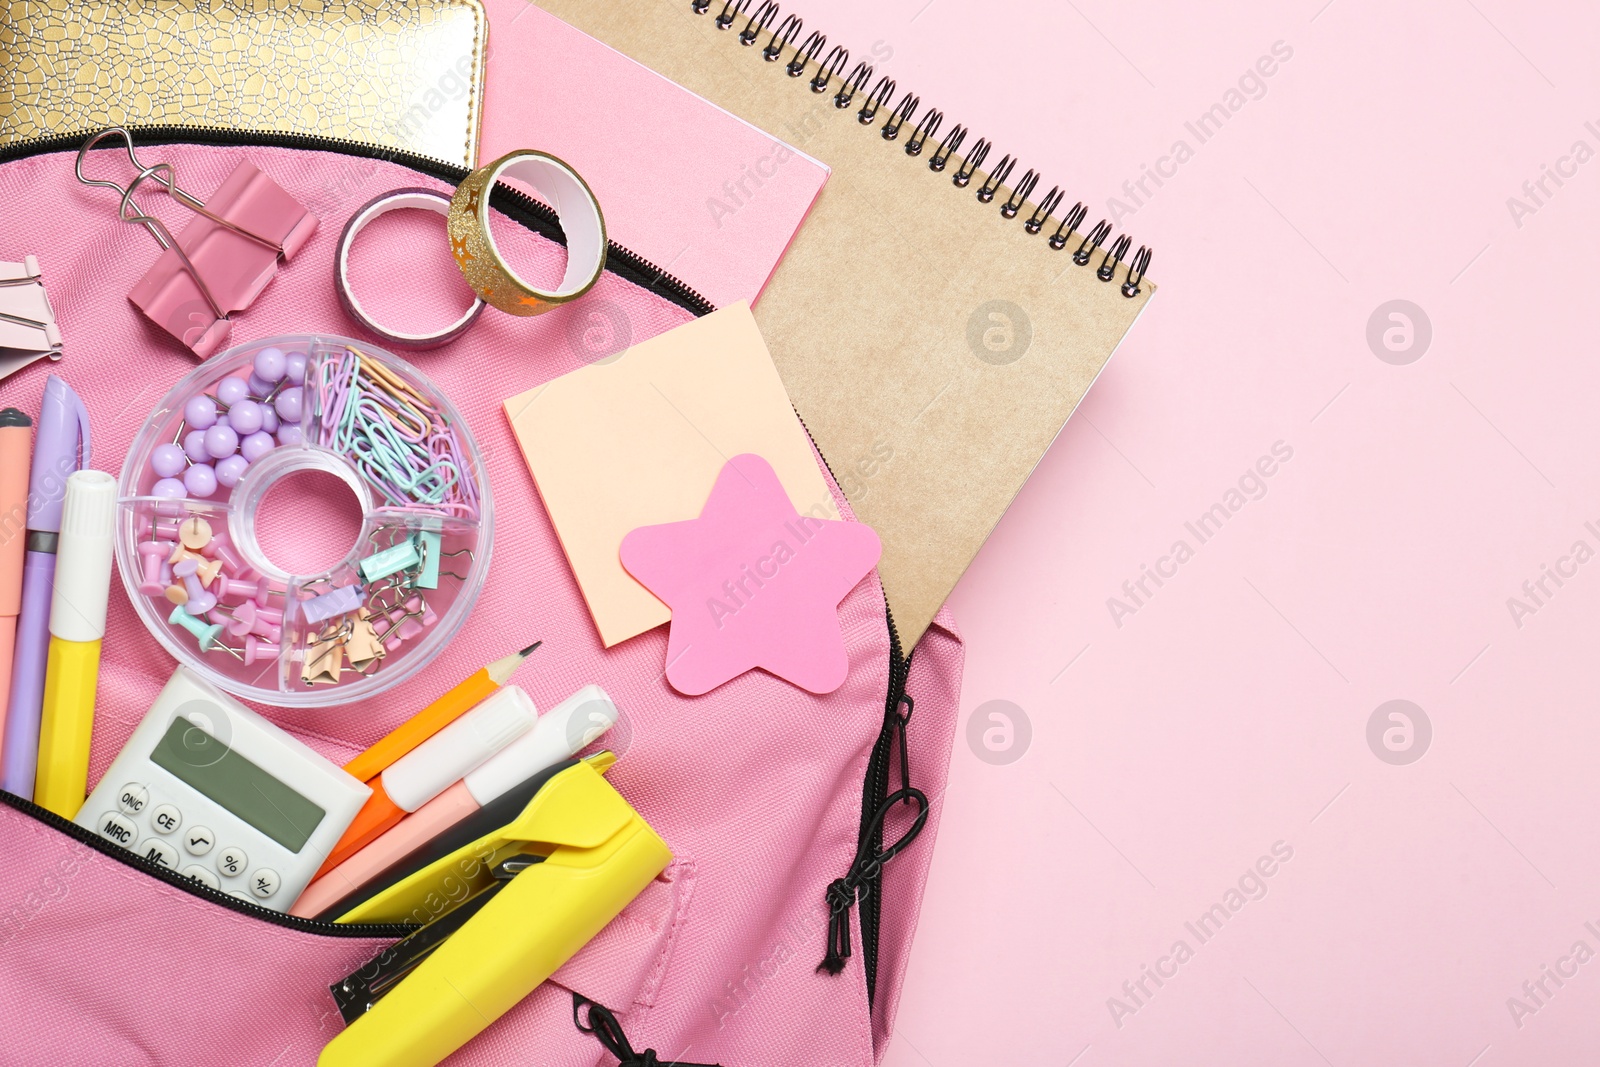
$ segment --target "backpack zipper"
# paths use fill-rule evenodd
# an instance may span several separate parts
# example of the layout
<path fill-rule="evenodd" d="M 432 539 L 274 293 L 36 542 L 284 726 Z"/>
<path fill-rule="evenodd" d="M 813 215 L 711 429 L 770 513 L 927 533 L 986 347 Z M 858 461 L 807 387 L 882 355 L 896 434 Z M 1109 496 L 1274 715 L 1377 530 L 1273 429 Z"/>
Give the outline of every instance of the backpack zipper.
<path fill-rule="evenodd" d="M 890 760 L 898 736 L 903 772 L 907 767 L 905 728 L 911 702 L 904 691 L 911 657 L 904 654 L 888 603 L 884 603 L 891 644 L 889 682 L 883 725 L 869 757 L 858 835 L 858 853 L 868 859 L 854 864 L 846 876 L 853 886 L 851 904 L 859 904 L 863 961 L 870 1009 L 875 998 L 882 906 L 881 895 L 883 819 L 880 813 L 889 796 Z M 183 143 L 232 147 L 261 146 L 332 152 L 395 163 L 457 185 L 471 173 L 467 168 L 397 149 L 340 138 L 300 133 L 241 131 L 220 127 L 170 125 L 126 126 L 138 140 L 151 145 Z M 300 919 L 251 904 L 186 879 L 119 847 L 109 845 L 83 829 L 22 798 L 0 791 L 0 800 L 118 860 L 229 909 L 293 929 L 333 936 L 403 936 L 416 928 L 405 924 L 353 926 Z M 608 241 L 607 270 L 699 317 L 717 308 L 696 290 L 658 266 L 613 241 Z M 567 242 L 555 212 L 544 204 L 505 185 L 496 186 L 490 203 L 515 221 L 564 246 Z M 0 164 L 24 157 L 77 148 L 88 134 L 80 133 L 31 139 L 0 146 Z M 927 814 L 925 798 L 916 821 L 894 848 L 897 853 L 919 833 Z M 910 789 L 909 781 L 901 781 L 902 793 Z"/>
<path fill-rule="evenodd" d="M 332 937 L 355 938 L 401 938 L 419 928 L 414 924 L 397 923 L 377 924 L 344 924 L 296 917 L 248 902 L 183 876 L 174 870 L 105 840 L 98 835 L 55 813 L 17 795 L 0 790 L 0 802 L 117 861 L 226 909 L 296 931 Z"/>
<path fill-rule="evenodd" d="M 232 147 L 279 147 L 316 151 L 329 151 L 396 163 L 457 185 L 471 173 L 466 168 L 405 151 L 320 135 L 274 132 L 249 133 L 218 127 L 167 125 L 137 126 L 125 126 L 138 142 L 151 145 L 183 143 Z M 697 291 L 659 267 L 613 241 L 609 241 L 606 269 L 649 291 L 653 291 L 699 317 L 717 309 Z M 565 247 L 566 239 L 553 208 L 505 185 L 497 185 L 491 196 L 491 203 L 509 217 Z M 28 156 L 78 148 L 89 135 L 81 133 L 37 138 L 0 146 L 0 164 Z"/>

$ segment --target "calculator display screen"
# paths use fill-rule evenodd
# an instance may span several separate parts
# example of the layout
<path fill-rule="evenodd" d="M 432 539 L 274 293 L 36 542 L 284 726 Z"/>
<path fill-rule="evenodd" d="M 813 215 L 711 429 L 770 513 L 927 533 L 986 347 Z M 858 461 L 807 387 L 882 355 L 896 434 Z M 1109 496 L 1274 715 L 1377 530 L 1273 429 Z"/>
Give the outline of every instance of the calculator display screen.
<path fill-rule="evenodd" d="M 153 762 L 283 846 L 298 853 L 327 813 L 322 809 L 199 727 L 179 715 L 173 721 L 151 755 Z"/>

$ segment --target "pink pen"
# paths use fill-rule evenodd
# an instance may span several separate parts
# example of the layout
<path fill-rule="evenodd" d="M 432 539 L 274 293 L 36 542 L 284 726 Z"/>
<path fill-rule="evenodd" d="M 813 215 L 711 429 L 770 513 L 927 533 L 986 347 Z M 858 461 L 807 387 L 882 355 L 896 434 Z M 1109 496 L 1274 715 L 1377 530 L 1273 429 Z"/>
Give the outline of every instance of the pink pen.
<path fill-rule="evenodd" d="M 303 918 L 314 917 L 380 875 L 420 845 L 542 771 L 574 755 L 615 723 L 619 711 L 601 687 L 589 684 L 538 719 L 531 730 L 308 886 L 288 913 Z M 512 700 L 533 709 L 531 698 L 515 685 L 505 687 L 485 701 Z"/>
<path fill-rule="evenodd" d="M 9 699 L 17 621 L 21 606 L 26 539 L 28 482 L 32 432 L 32 420 L 17 408 L 0 409 L 0 735 L 2 739 Z"/>

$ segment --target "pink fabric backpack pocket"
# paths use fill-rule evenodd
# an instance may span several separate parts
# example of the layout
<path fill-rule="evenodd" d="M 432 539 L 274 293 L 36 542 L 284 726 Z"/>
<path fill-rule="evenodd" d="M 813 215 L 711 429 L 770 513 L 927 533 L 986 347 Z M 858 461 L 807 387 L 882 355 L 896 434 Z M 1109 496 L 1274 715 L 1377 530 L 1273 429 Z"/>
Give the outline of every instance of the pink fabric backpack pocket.
<path fill-rule="evenodd" d="M 603 742 L 622 757 L 606 777 L 672 847 L 678 860 L 591 944 L 538 990 L 447 1061 L 454 1067 L 523 1063 L 578 1067 L 611 1061 L 573 1022 L 574 993 L 614 1011 L 636 1050 L 654 1048 L 660 1058 L 746 1067 L 812 1062 L 869 1067 L 885 1050 L 938 814 L 958 704 L 962 650 L 951 620 L 943 613 L 910 662 L 901 654 L 875 573 L 839 606 L 851 672 L 839 691 L 818 697 L 757 670 L 696 698 L 681 697 L 664 681 L 664 628 L 603 648 L 501 409 L 502 400 L 711 310 L 693 291 L 615 246 L 606 274 L 584 299 L 529 320 L 488 312 L 463 336 L 436 350 L 407 356 L 449 394 L 479 440 L 496 497 L 495 548 L 489 580 L 465 627 L 431 666 L 391 692 L 359 704 L 323 709 L 263 709 L 277 723 L 340 764 L 476 668 L 537 637 L 546 643 L 515 679 L 546 709 L 589 682 L 604 686 L 625 715 Z M 327 990 L 406 930 L 315 927 L 203 889 L 0 795 L 0 996 L 0 1064 L 309 1065 L 342 1023 Z M 195 361 L 141 314 L 124 295 L 157 253 L 146 232 L 115 220 L 116 198 L 72 180 L 73 143 L 0 149 L 0 260 L 37 254 L 68 346 L 65 360 L 0 381 L 0 404 L 36 411 L 45 372 L 58 370 L 84 398 L 94 422 L 96 466 L 116 472 L 145 412 Z M 293 331 L 360 336 L 332 292 L 334 244 L 345 220 L 376 192 L 415 185 L 446 190 L 461 177 L 444 165 L 348 146 L 239 134 L 135 131 L 143 158 L 174 161 L 183 186 L 203 193 L 247 157 L 320 217 L 319 231 L 232 326 L 232 343 Z M 101 671 L 89 778 L 96 782 L 173 668 L 115 583 Z M 460 284 L 449 256 L 425 253 L 444 233 L 437 217 L 408 212 L 379 220 L 354 271 L 362 290 Z M 527 202 L 510 202 L 496 235 L 508 259 L 531 278 L 559 274 L 560 231 Z M 885 868 L 874 855 L 917 823 L 920 805 L 883 803 L 905 784 L 903 764 L 928 800 L 923 839 Z"/>

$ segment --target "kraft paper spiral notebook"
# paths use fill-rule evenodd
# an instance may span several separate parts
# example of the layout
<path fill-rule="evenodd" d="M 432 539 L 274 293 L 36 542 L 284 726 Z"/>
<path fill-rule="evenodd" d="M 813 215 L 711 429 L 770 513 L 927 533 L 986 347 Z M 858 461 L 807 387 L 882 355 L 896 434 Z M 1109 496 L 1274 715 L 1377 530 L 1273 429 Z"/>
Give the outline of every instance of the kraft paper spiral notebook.
<path fill-rule="evenodd" d="M 1075 200 L 908 86 L 899 86 L 792 10 L 771 0 L 633 0 L 628 4 L 572 0 L 539 0 L 545 9 L 746 120 L 781 136 L 832 169 L 832 175 L 754 310 L 783 382 L 860 520 L 875 527 L 884 544 L 880 572 L 904 648 L 913 646 L 1155 290 L 1143 276 L 1150 253 L 1069 204 Z"/>

